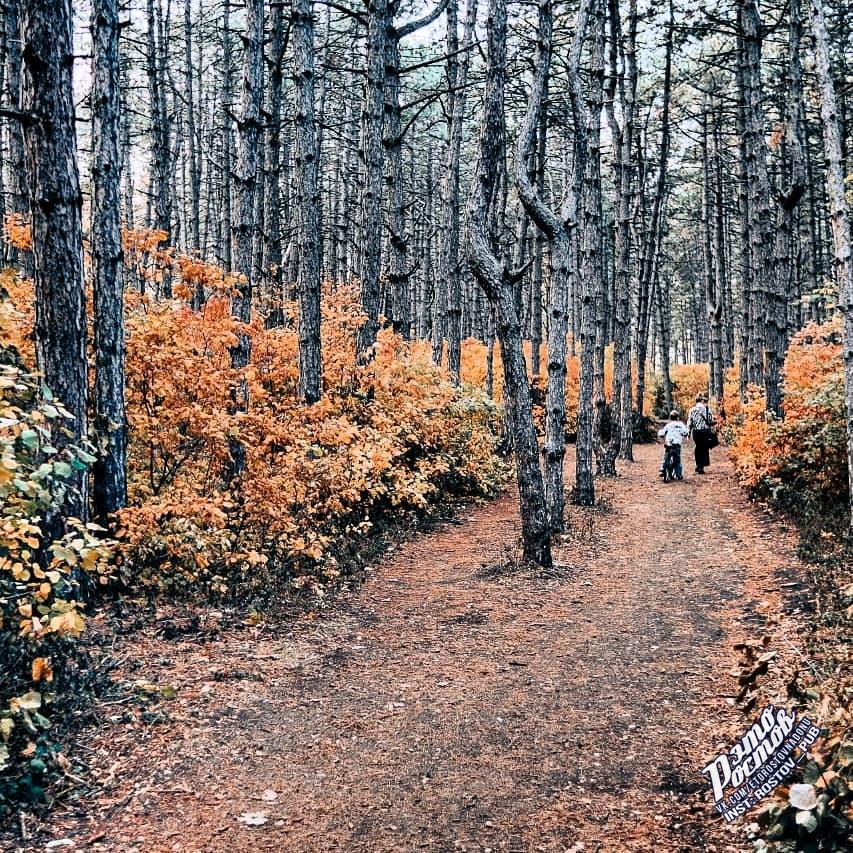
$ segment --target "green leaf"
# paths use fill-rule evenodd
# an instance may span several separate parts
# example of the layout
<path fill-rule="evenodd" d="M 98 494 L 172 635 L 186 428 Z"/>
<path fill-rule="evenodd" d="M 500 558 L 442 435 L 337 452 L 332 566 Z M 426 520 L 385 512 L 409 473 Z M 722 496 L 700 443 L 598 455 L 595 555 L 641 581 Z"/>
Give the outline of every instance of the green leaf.
<path fill-rule="evenodd" d="M 58 461 L 53 464 L 53 469 L 56 475 L 65 478 L 72 476 L 72 467 L 66 462 Z"/>
<path fill-rule="evenodd" d="M 37 450 L 39 442 L 38 433 L 32 429 L 26 429 L 20 433 L 20 439 L 27 448 L 31 450 Z"/>

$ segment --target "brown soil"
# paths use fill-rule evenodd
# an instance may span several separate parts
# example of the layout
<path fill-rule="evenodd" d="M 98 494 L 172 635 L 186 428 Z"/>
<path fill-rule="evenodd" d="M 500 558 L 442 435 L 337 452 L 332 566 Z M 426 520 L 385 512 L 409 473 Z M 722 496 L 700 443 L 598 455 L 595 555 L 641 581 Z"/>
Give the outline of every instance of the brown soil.
<path fill-rule="evenodd" d="M 746 723 L 733 701 L 732 642 L 771 630 L 780 661 L 797 653 L 790 627 L 780 628 L 777 572 L 801 578 L 790 537 L 748 507 L 720 450 L 708 475 L 665 486 L 656 479 L 660 448 L 639 447 L 637 464 L 622 465 L 622 477 L 598 483 L 603 505 L 591 510 L 570 509 L 572 531 L 557 548 L 553 572 L 506 571 L 519 526 L 515 497 L 464 510 L 456 522 L 410 540 L 370 571 L 364 585 L 340 595 L 329 608 L 288 623 L 221 631 L 214 641 L 191 635 L 168 640 L 146 628 L 123 643 L 121 677 L 165 687 L 165 696 L 142 707 L 132 701 L 99 707 L 102 723 L 84 738 L 78 752 L 98 784 L 69 797 L 43 825 L 26 822 L 33 846 L 11 844 L 10 850 L 43 850 L 47 838 L 72 840 L 58 850 L 159 851 L 576 851 L 749 851 L 743 830 L 725 828 L 709 807 L 700 766 Z M 260 816 L 254 826 L 239 820 L 248 813 Z"/>

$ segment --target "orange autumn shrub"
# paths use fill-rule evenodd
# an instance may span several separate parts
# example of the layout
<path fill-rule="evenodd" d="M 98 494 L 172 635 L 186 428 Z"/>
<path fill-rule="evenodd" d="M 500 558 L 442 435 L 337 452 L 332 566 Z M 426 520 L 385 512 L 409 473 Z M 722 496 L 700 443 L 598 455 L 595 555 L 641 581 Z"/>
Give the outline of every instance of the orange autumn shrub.
<path fill-rule="evenodd" d="M 126 576 L 150 586 L 173 591 L 201 587 L 217 596 L 269 589 L 271 578 L 284 579 L 320 592 L 357 553 L 365 538 L 393 521 L 421 511 L 444 495 L 488 495 L 503 482 L 504 467 L 496 455 L 499 427 L 499 411 L 481 390 L 453 388 L 424 356 L 387 329 L 380 332 L 373 361 L 366 367 L 357 366 L 354 334 L 361 320 L 352 292 L 341 288 L 325 295 L 323 328 L 324 398 L 309 407 L 297 400 L 298 338 L 293 325 L 266 330 L 258 317 L 251 323 L 252 359 L 246 372 L 250 402 L 246 412 L 233 414 L 230 392 L 239 376 L 230 366 L 229 347 L 235 343 L 238 326 L 230 316 L 227 298 L 214 298 L 198 313 L 176 303 L 142 304 L 128 315 L 128 412 L 131 440 L 129 458 L 131 506 L 120 514 Z M 230 441 L 239 441 L 246 449 L 246 468 L 236 488 L 229 488 Z"/>
<path fill-rule="evenodd" d="M 2 235 L 3 241 L 20 251 L 30 251 L 32 248 L 32 233 L 30 225 L 25 216 L 20 213 L 12 213 L 7 215 L 3 224 L 3 228 Z"/>
<path fill-rule="evenodd" d="M 724 379 L 722 409 L 721 413 L 725 424 L 732 422 L 736 422 L 742 411 L 742 403 L 739 384 L 739 369 L 737 364 L 725 371 Z"/>
<path fill-rule="evenodd" d="M 672 364 L 670 368 L 670 378 L 672 386 L 672 403 L 684 418 L 695 403 L 698 394 L 707 393 L 709 380 L 709 366 L 705 364 Z M 663 378 L 654 374 L 647 378 L 645 396 L 645 411 L 650 412 L 658 418 L 667 418 L 669 413 L 666 406 Z"/>
<path fill-rule="evenodd" d="M 709 381 L 709 366 L 705 364 L 692 364 L 682 365 L 676 364 L 671 367 L 670 371 L 673 387 L 673 403 L 685 417 L 694 404 L 698 395 L 707 393 Z"/>
<path fill-rule="evenodd" d="M 750 398 L 734 421 L 732 453 L 738 474 L 743 484 L 755 494 L 768 498 L 781 507 L 793 511 L 800 518 L 829 518 L 838 508 L 846 505 L 848 494 L 846 447 L 846 430 L 840 320 L 836 319 L 822 325 L 810 324 L 793 337 L 787 353 L 784 368 L 783 402 L 784 418 L 780 421 L 767 413 L 759 389 L 753 389 Z"/>

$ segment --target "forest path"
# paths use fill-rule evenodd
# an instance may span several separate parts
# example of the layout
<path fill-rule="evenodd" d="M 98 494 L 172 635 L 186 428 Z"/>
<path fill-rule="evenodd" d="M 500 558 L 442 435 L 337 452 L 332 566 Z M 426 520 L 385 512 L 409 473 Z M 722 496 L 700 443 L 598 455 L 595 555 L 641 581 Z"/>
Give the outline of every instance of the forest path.
<path fill-rule="evenodd" d="M 699 768 L 739 712 L 729 707 L 732 632 L 762 630 L 765 592 L 750 585 L 749 571 L 770 579 L 774 570 L 795 565 L 790 543 L 769 532 L 743 498 L 721 449 L 708 473 L 666 486 L 656 479 L 661 448 L 646 445 L 616 480 L 599 483 L 605 507 L 570 511 L 574 531 L 557 550 L 554 576 L 490 573 L 519 533 L 515 497 L 465 509 L 456 522 L 410 540 L 380 562 L 363 585 L 341 596 L 327 614 L 298 620 L 286 633 L 248 628 L 205 644 L 186 639 L 150 645 L 136 676 L 174 686 L 178 697 L 161 705 L 168 717 L 121 725 L 121 716 L 94 740 L 89 758 L 105 777 L 99 803 L 82 801 L 56 817 L 54 833 L 75 839 L 76 849 L 167 851 L 646 851 L 742 851 L 749 846 L 723 829 L 706 804 Z M 257 814 L 260 825 L 241 823 L 243 813 Z"/>

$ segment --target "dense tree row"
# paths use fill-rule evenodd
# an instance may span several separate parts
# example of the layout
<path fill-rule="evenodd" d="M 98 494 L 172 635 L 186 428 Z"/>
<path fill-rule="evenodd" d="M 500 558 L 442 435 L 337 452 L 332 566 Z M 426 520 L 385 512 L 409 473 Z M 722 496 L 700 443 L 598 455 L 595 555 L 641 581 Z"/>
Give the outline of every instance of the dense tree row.
<path fill-rule="evenodd" d="M 469 335 L 501 348 L 507 426 L 517 460 L 527 557 L 547 564 L 549 534 L 563 530 L 566 357 L 580 356 L 575 502 L 594 503 L 594 474 L 615 475 L 617 458 L 631 459 L 634 425 L 642 415 L 649 368 L 658 372 L 666 405 L 671 405 L 670 363 L 707 362 L 712 396 L 721 399 L 726 372 L 736 367 L 743 393 L 758 385 L 772 414 L 782 415 L 781 368 L 790 338 L 806 321 L 844 312 L 851 469 L 853 483 L 853 289 L 845 177 L 850 172 L 850 6 L 843 0 L 795 0 L 772 6 L 752 0 L 722 0 L 708 8 L 623 0 L 515 3 L 439 0 L 425 7 L 401 0 L 199 2 L 195 0 L 93 0 L 89 3 L 3 0 L 0 40 L 1 196 L 3 215 L 22 214 L 32 227 L 38 360 L 47 381 L 75 413 L 77 439 L 87 430 L 87 411 L 103 454 L 93 477 L 92 506 L 103 517 L 126 500 L 122 296 L 125 285 L 163 300 L 173 297 L 170 275 L 122 281 L 121 227 L 155 229 L 162 246 L 213 262 L 235 276 L 231 313 L 244 324 L 258 311 L 270 326 L 287 322 L 286 303 L 298 303 L 300 394 L 308 405 L 322 397 L 322 288 L 358 281 L 364 318 L 357 336 L 361 363 L 369 365 L 380 324 L 390 323 L 403 339 L 430 340 L 433 357 L 458 383 L 462 340 Z M 83 236 L 88 240 L 94 310 L 94 399 L 88 407 Z M 533 422 L 532 399 L 543 387 L 547 395 L 544 453 Z M 250 364 L 248 333 L 231 348 L 232 367 Z M 231 389 L 234 414 L 251 405 L 245 381 Z M 246 463 L 236 438 L 231 448 L 235 478 Z M 613 347 L 612 387 L 605 389 L 605 349 Z M 83 482 L 73 513 L 85 516 L 87 499 Z M 210 295 L 199 285 L 191 300 L 198 309 Z"/>

